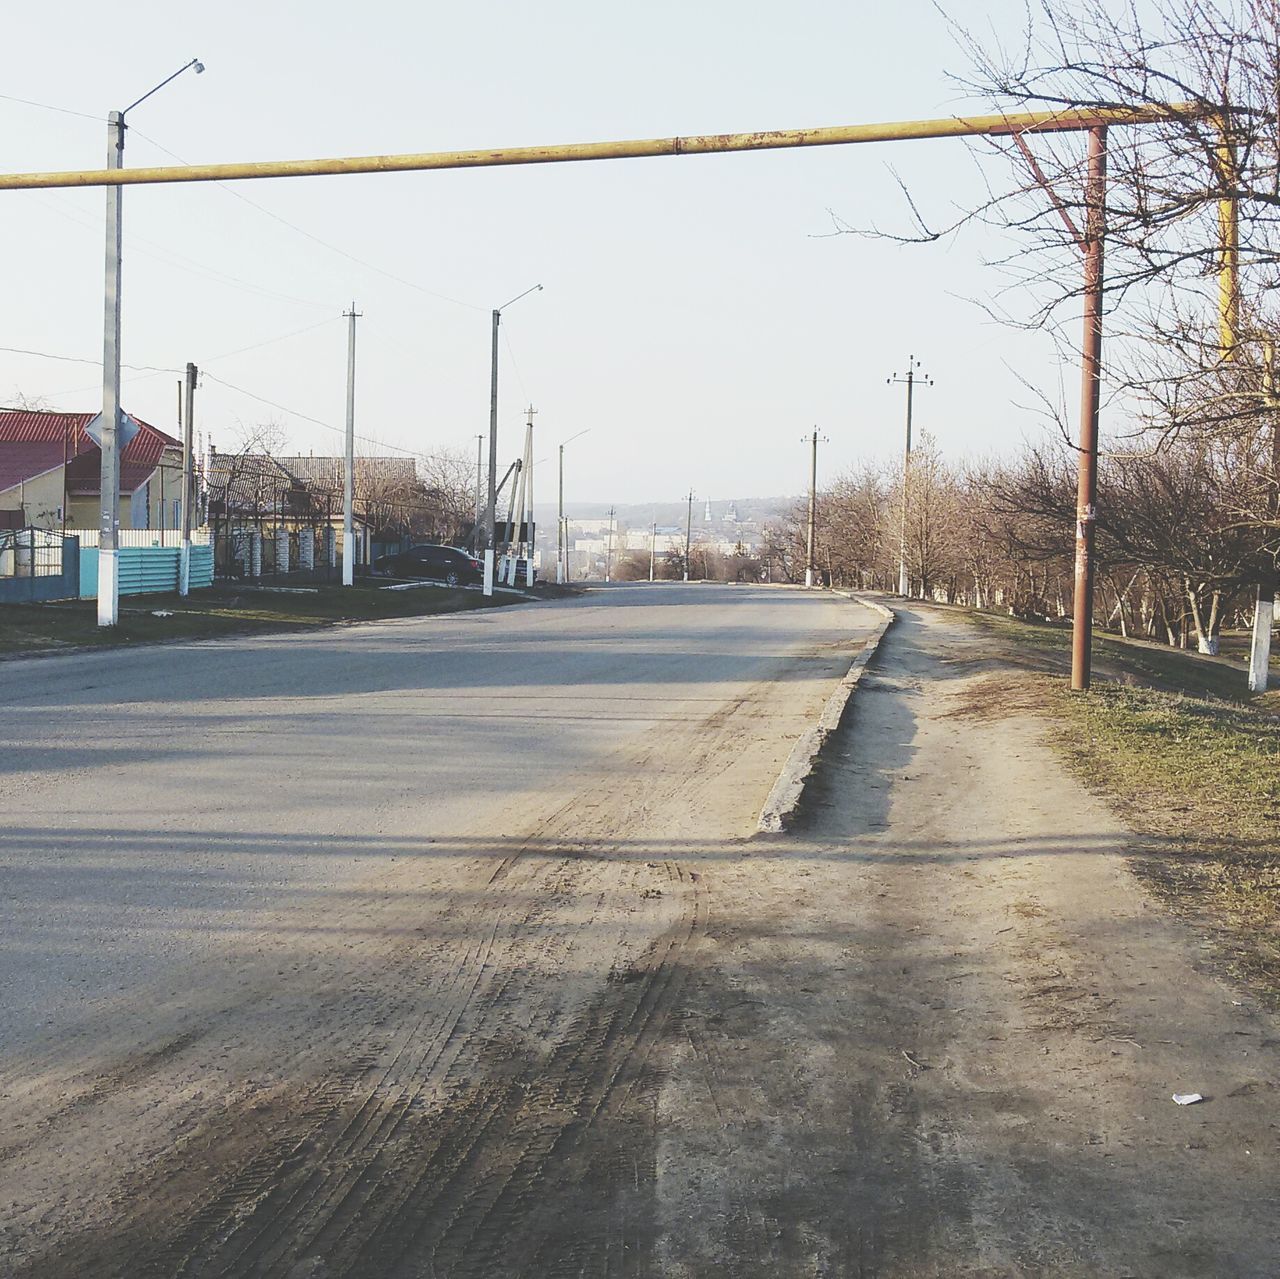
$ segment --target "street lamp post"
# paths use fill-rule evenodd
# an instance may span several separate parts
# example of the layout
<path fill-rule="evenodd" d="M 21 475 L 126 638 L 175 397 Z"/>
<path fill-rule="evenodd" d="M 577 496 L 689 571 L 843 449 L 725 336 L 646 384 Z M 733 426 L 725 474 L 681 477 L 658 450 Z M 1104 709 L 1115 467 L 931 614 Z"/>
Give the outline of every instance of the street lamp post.
<path fill-rule="evenodd" d="M 538 283 L 491 312 L 491 380 L 487 502 L 485 516 L 484 595 L 493 595 L 496 533 L 496 488 L 498 401 L 498 366 L 499 332 L 501 312 L 531 293 L 542 290 L 543 286 Z"/>
<path fill-rule="evenodd" d="M 615 512 L 615 508 L 611 506 L 609 510 L 609 522 L 605 566 L 605 582 L 609 583 L 611 579 L 611 568 Z"/>
<path fill-rule="evenodd" d="M 689 561 L 691 546 L 692 503 L 695 496 L 694 491 L 691 489 L 688 495 L 688 503 L 685 546 L 683 580 L 687 583 L 690 579 L 690 566 Z"/>
<path fill-rule="evenodd" d="M 567 529 L 564 510 L 564 453 L 565 445 L 587 433 L 593 428 L 585 428 L 559 445 L 558 534 L 557 581 L 562 583 L 568 579 L 567 555 L 568 551 Z"/>
<path fill-rule="evenodd" d="M 120 455 L 119 445 L 122 248 L 122 185 L 107 187 L 105 231 L 106 239 L 104 294 L 103 387 L 100 444 L 101 461 L 97 609 L 99 627 L 115 626 L 118 621 L 119 587 L 118 555 Z M 126 108 L 108 113 L 107 169 L 123 168 L 125 115 L 191 67 L 201 74 L 205 66 L 194 58 Z"/>

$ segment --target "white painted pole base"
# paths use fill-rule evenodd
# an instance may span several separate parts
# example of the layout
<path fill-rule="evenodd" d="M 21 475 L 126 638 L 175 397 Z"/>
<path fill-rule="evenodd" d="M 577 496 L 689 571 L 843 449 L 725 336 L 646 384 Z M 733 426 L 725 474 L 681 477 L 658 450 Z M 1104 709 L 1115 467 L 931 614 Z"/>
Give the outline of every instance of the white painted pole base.
<path fill-rule="evenodd" d="M 98 560 L 97 610 L 99 627 L 115 626 L 118 622 L 119 606 L 119 576 L 118 549 L 99 549 Z"/>
<path fill-rule="evenodd" d="M 183 598 L 189 594 L 190 584 L 190 572 L 191 544 L 190 539 L 184 539 L 180 545 L 178 592 Z"/>
<path fill-rule="evenodd" d="M 1268 687 L 1272 629 L 1275 619 L 1275 598 L 1266 598 L 1260 589 L 1257 600 L 1252 638 L 1248 687 L 1251 692 L 1266 692 Z"/>
<path fill-rule="evenodd" d="M 484 596 L 492 596 L 494 592 L 495 569 L 494 552 L 492 548 L 487 548 L 484 552 L 484 569 L 483 592 Z"/>
<path fill-rule="evenodd" d="M 813 584 L 813 574 L 812 569 L 807 568 L 805 576 L 805 588 L 812 588 Z"/>
<path fill-rule="evenodd" d="M 526 563 L 526 587 L 530 589 L 534 586 L 535 570 L 532 558 L 531 556 Z"/>

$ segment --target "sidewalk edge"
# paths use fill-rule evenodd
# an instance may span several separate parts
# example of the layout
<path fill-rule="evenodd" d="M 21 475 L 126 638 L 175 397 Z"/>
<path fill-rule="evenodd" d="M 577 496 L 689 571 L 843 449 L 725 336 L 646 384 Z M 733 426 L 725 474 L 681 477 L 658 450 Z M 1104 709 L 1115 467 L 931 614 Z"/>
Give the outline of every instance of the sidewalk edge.
<path fill-rule="evenodd" d="M 848 704 L 866 668 L 896 616 L 892 610 L 864 596 L 848 592 L 838 592 L 881 616 L 881 620 L 853 661 L 848 671 L 828 700 L 818 721 L 798 738 L 759 815 L 757 829 L 758 833 L 777 833 L 785 831 L 793 818 L 822 750 L 831 734 L 838 728 Z"/>

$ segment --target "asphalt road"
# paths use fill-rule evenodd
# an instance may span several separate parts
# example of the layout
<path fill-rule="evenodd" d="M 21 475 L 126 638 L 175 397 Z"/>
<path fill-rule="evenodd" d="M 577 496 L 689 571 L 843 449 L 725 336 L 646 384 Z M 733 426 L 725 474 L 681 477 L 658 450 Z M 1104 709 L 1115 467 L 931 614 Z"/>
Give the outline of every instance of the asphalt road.
<path fill-rule="evenodd" d="M 787 589 L 649 585 L 598 591 L 578 601 L 250 639 L 0 663 L 0 1273 L 22 1275 L 630 1274 L 651 1251 L 658 1058 L 708 908 L 704 875 L 687 864 L 738 855 L 795 736 L 811 722 L 876 618 L 848 600 Z"/>

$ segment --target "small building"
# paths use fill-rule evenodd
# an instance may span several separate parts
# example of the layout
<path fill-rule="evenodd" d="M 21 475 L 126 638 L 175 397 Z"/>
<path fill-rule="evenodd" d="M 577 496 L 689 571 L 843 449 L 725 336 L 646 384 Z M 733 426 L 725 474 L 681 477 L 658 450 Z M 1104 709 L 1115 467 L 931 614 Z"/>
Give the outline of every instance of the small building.
<path fill-rule="evenodd" d="M 97 414 L 0 408 L 0 527 L 31 527 L 47 529 L 96 528 L 100 523 L 101 451 L 86 430 Z M 120 529 L 164 530 L 178 527 L 182 463 L 182 443 L 144 421 L 129 416 L 138 429 L 122 451 L 120 461 Z"/>
<path fill-rule="evenodd" d="M 205 509 L 213 543 L 216 576 L 255 578 L 300 570 L 308 572 L 337 565 L 343 551 L 343 502 L 341 490 L 319 488 L 293 472 L 284 460 L 265 453 L 216 451 L 211 445 L 205 472 Z M 362 568 L 370 562 L 372 528 L 357 510 L 354 522 L 356 567 Z"/>

